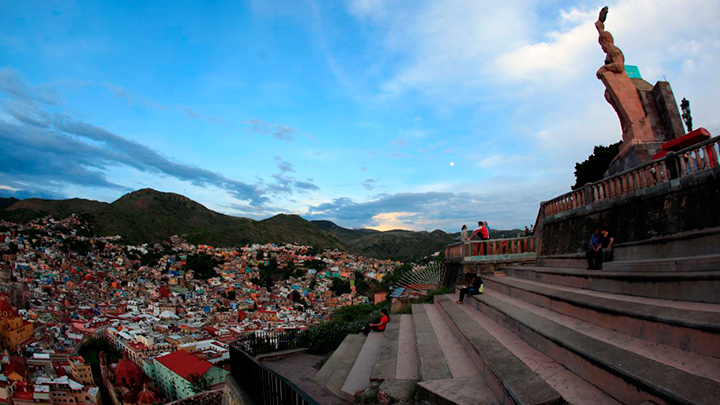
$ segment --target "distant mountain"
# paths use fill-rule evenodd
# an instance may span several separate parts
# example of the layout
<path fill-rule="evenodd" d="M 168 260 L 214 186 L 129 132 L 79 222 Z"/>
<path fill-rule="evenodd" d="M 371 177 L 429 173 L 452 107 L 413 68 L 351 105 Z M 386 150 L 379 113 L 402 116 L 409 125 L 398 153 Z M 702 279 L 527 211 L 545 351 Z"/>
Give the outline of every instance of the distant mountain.
<path fill-rule="evenodd" d="M 328 221 L 308 221 L 299 216 L 282 214 L 260 221 L 220 214 L 188 198 L 178 194 L 161 192 L 151 189 L 142 189 L 125 195 L 111 204 L 83 199 L 55 200 L 30 199 L 22 200 L 7 198 L 0 199 L 0 218 L 21 222 L 48 215 L 61 219 L 73 213 L 81 214 L 89 221 L 97 235 L 104 236 L 121 235 L 127 243 L 136 244 L 166 240 L 173 235 L 182 235 L 191 243 L 218 246 L 240 246 L 253 243 L 296 243 L 310 245 L 320 248 L 335 248 L 367 256 L 405 261 L 423 257 L 443 249 L 445 245 L 454 241 L 453 237 L 442 231 L 418 232 L 396 230 L 384 232 L 368 229 L 347 229 Z"/>
<path fill-rule="evenodd" d="M 446 245 L 454 242 L 454 238 L 440 229 L 432 232 L 420 231 L 420 232 L 400 230 L 395 230 L 382 232 L 369 229 L 348 229 L 339 226 L 330 221 L 311 221 L 320 228 L 335 235 L 346 243 L 349 251 L 367 256 L 385 258 L 391 258 L 404 261 L 425 257 L 437 251 L 443 250 Z"/>
<path fill-rule="evenodd" d="M 21 200 L 11 198 L 0 201 L 0 218 L 15 222 L 26 222 L 33 219 L 51 215 L 58 218 L 63 218 L 68 216 L 73 213 L 79 214 L 91 214 L 102 210 L 109 205 L 103 202 L 76 198 L 64 200 L 49 200 L 36 198 L 32 198 Z M 6 207 L 2 207 L 10 202 L 9 200 L 15 200 L 15 203 Z"/>
<path fill-rule="evenodd" d="M 22 201 L 12 197 L 8 198 L 0 197 L 0 211 L 4 210 L 9 207 L 20 201 Z"/>

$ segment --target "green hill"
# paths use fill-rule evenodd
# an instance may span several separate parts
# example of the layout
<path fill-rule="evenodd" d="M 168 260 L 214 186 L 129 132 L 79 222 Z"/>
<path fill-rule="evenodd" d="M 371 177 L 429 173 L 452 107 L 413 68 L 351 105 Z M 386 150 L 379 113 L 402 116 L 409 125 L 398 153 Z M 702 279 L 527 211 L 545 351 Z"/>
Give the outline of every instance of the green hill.
<path fill-rule="evenodd" d="M 142 189 L 123 196 L 111 204 L 83 199 L 53 200 L 32 199 L 20 200 L 8 198 L 0 199 L 0 217 L 17 223 L 48 215 L 61 218 L 74 213 L 83 214 L 93 228 L 95 233 L 100 236 L 121 235 L 126 243 L 137 244 L 166 240 L 173 235 L 181 235 L 193 244 L 206 244 L 220 247 L 239 246 L 255 243 L 295 243 L 342 250 L 366 256 L 406 261 L 427 256 L 442 249 L 455 238 L 442 231 L 418 232 L 396 230 L 384 232 L 368 229 L 350 229 L 341 227 L 329 221 L 308 221 L 297 215 L 280 214 L 260 221 L 220 214 L 182 195 L 162 192 L 150 189 Z"/>
<path fill-rule="evenodd" d="M 59 219 L 64 218 L 73 213 L 79 214 L 91 214 L 102 210 L 109 205 L 103 202 L 76 198 L 64 200 L 50 200 L 35 198 L 31 198 L 23 200 L 18 200 L 12 205 L 3 208 L 2 205 L 8 204 L 9 200 L 16 200 L 13 198 L 3 200 L 0 204 L 0 218 L 15 222 L 26 222 L 30 220 L 50 215 Z"/>
<path fill-rule="evenodd" d="M 311 221 L 322 229 L 335 235 L 347 245 L 350 252 L 373 257 L 394 259 L 404 261 L 425 257 L 437 251 L 442 251 L 447 244 L 454 242 L 454 237 L 440 230 L 436 230 L 432 232 L 422 231 L 418 232 L 402 230 L 380 231 L 369 229 L 351 229 L 343 228 L 329 221 Z"/>

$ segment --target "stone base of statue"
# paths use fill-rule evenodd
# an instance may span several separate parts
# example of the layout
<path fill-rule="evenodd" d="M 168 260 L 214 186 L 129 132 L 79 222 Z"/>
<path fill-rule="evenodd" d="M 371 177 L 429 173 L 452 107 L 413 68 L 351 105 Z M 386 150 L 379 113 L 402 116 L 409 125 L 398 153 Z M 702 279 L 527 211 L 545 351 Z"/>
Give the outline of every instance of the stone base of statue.
<path fill-rule="evenodd" d="M 662 144 L 683 135 L 684 130 L 678 108 L 669 82 L 657 82 L 655 86 L 642 79 L 630 78 L 624 73 L 605 72 L 601 79 L 606 87 L 606 97 L 617 113 L 623 129 L 622 139 L 623 143 L 618 154 L 604 174 L 607 177 L 651 161 L 656 154 L 662 151 Z"/>
<path fill-rule="evenodd" d="M 663 151 L 662 142 L 644 142 L 630 145 L 626 148 L 622 148 L 622 151 L 614 158 L 604 176 L 608 177 L 636 167 L 641 164 L 652 161 L 654 156 Z"/>

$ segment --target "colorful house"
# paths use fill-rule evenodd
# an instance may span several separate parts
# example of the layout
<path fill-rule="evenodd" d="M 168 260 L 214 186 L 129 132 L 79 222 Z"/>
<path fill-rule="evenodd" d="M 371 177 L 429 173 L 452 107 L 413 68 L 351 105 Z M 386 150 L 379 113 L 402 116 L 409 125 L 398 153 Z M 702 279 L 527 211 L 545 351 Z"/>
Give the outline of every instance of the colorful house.
<path fill-rule="evenodd" d="M 153 360 L 154 372 L 153 374 L 156 386 L 160 388 L 165 397 L 172 400 L 182 399 L 197 394 L 192 390 L 191 376 L 195 375 L 204 377 L 208 381 L 211 386 L 216 384 L 223 383 L 228 372 L 222 369 L 217 367 L 193 354 L 183 350 L 179 350 L 167 355 L 158 357 Z"/>

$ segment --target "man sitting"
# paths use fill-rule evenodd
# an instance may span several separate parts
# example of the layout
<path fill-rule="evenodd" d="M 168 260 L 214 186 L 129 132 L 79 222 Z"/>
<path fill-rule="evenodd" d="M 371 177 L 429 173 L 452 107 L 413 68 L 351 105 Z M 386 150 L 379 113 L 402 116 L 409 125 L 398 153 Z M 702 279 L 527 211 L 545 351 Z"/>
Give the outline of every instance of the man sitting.
<path fill-rule="evenodd" d="M 469 294 L 474 295 L 481 294 L 483 287 L 483 283 L 481 278 L 475 274 L 468 274 L 467 278 L 469 281 L 468 285 L 460 289 L 460 295 L 457 304 L 462 304 L 464 300 L 465 295 Z"/>
<path fill-rule="evenodd" d="M 384 331 L 389 321 L 388 309 L 382 309 L 381 311 L 382 315 L 380 319 L 375 321 L 376 322 L 369 323 L 363 328 L 362 333 L 367 336 L 371 330 L 378 332 Z"/>
<path fill-rule="evenodd" d="M 586 256 L 588 264 L 587 270 L 594 270 L 599 269 L 602 263 L 602 254 L 600 246 L 600 229 L 596 228 L 591 236 L 589 244 L 589 248 L 586 252 Z"/>
<path fill-rule="evenodd" d="M 598 269 L 602 269 L 602 263 L 605 261 L 612 261 L 613 256 L 614 236 L 609 231 L 607 225 L 603 225 L 600 229 L 600 234 L 599 238 L 601 255 L 600 254 Z"/>

